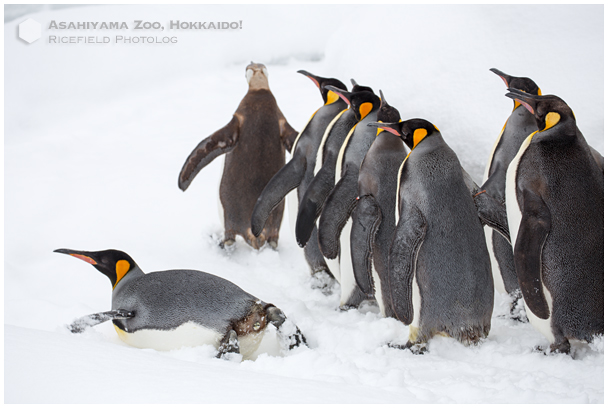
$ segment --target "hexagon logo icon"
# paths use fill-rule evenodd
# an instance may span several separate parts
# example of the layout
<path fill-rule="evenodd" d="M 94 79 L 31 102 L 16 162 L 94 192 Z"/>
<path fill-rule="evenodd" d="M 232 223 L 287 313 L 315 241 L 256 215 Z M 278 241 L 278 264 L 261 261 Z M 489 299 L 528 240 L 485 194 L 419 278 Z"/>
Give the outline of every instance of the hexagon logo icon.
<path fill-rule="evenodd" d="M 31 43 L 37 40 L 41 37 L 41 25 L 36 21 L 30 18 L 19 24 L 19 37 L 28 43 Z"/>

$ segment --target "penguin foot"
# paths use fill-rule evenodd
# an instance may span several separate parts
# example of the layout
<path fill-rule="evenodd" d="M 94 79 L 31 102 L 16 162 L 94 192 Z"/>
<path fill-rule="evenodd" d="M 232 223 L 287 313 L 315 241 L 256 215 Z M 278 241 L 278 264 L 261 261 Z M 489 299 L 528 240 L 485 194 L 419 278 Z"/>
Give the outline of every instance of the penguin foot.
<path fill-rule="evenodd" d="M 220 242 L 219 245 L 222 249 L 229 249 L 229 247 L 231 247 L 235 244 L 235 240 L 230 238 L 227 238 Z"/>
<path fill-rule="evenodd" d="M 276 250 L 278 245 L 278 243 L 279 242 L 270 240 L 266 242 L 268 243 L 268 245 L 274 250 Z"/>
<path fill-rule="evenodd" d="M 403 345 L 391 343 L 388 344 L 389 347 L 398 349 L 403 350 L 408 350 L 413 353 L 412 354 L 416 355 L 420 355 L 425 354 L 428 350 L 426 346 L 426 343 L 413 343 L 409 341 L 404 345 Z"/>
<path fill-rule="evenodd" d="M 314 272 L 311 278 L 311 289 L 319 289 L 323 294 L 328 296 L 334 293 L 335 287 L 337 286 L 337 282 L 334 278 L 329 271 L 323 269 L 318 271 Z"/>
<path fill-rule="evenodd" d="M 518 321 L 523 323 L 527 323 L 529 321 L 526 314 L 525 310 L 524 301 L 521 293 L 518 289 L 517 292 L 511 296 L 513 299 L 511 304 L 509 316 L 512 320 Z"/>
<path fill-rule="evenodd" d="M 563 353 L 564 354 L 570 354 L 571 347 L 570 342 L 566 339 L 565 338 L 559 343 L 554 343 L 550 345 L 549 349 L 551 354 Z"/>
<path fill-rule="evenodd" d="M 236 331 L 232 330 L 224 337 L 218 349 L 218 353 L 215 358 L 230 359 L 232 357 L 227 354 L 234 354 L 232 353 L 240 354 L 240 349 L 237 335 Z"/>
<path fill-rule="evenodd" d="M 267 307 L 267 320 L 277 328 L 277 334 L 284 349 L 292 349 L 303 345 L 307 345 L 305 337 L 294 323 L 288 320 L 282 311 L 274 306 Z"/>

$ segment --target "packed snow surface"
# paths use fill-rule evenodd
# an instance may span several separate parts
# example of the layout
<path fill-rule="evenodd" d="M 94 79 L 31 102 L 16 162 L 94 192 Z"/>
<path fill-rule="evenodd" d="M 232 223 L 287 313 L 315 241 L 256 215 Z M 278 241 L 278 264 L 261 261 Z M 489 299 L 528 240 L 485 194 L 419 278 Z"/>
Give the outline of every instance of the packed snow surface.
<path fill-rule="evenodd" d="M 530 325 L 506 319 L 508 300 L 497 293 L 490 335 L 480 345 L 468 348 L 449 338 L 435 337 L 424 356 L 388 347 L 388 342 L 405 343 L 409 328 L 394 319 L 381 318 L 373 305 L 344 312 L 338 311 L 339 288 L 327 295 L 316 289 L 285 214 L 278 249 L 253 250 L 240 239 L 230 252 L 217 247 L 224 229 L 218 218 L 218 187 L 223 160 L 216 160 L 200 173 L 185 194 L 177 188 L 177 175 L 186 157 L 202 139 L 226 124 L 246 91 L 245 67 L 251 60 L 267 64 L 271 87 L 282 111 L 295 129 L 300 129 L 322 102 L 317 89 L 297 69 L 381 89 L 403 118 L 422 117 L 437 125 L 465 168 L 479 183 L 491 148 L 513 107 L 503 83 L 489 68 L 534 79 L 545 94 L 557 94 L 570 105 L 588 142 L 603 153 L 603 5 L 331 6 L 95 6 L 37 11 L 5 23 L 5 201 L 4 402 L 9 403 L 289 403 L 602 403 L 604 399 L 604 358 L 603 337 L 592 344 L 573 343 L 572 355 L 547 355 L 533 350 L 549 342 Z M 309 346 L 282 353 L 261 350 L 256 360 L 218 360 L 211 345 L 165 352 L 132 348 L 121 342 L 109 322 L 73 335 L 64 327 L 81 316 L 110 309 L 111 291 L 108 279 L 84 262 L 51 252 L 59 247 L 85 250 L 120 249 L 130 254 L 143 270 L 198 269 L 224 277 L 256 296 L 281 308 L 306 336 Z M 47 36 L 176 36 L 177 44 L 49 44 Z M 135 32 L 132 21 L 242 21 L 242 30 L 175 30 Z M 130 30 L 47 30 L 50 22 L 127 21 Z M 42 39 L 28 45 L 17 37 L 17 24 L 29 17 L 43 24 Z"/>

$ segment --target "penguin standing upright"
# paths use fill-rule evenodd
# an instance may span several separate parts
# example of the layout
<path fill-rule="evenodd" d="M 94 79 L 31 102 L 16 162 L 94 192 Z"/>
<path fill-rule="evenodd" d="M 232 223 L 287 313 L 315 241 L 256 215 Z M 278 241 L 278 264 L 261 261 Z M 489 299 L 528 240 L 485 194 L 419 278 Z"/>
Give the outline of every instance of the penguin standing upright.
<path fill-rule="evenodd" d="M 298 211 L 295 231 L 297 244 L 301 246 L 306 245 L 322 209 L 324 202 L 335 185 L 336 164 L 341 147 L 350 130 L 357 124 L 358 120 L 354 109 L 346 109 L 330 129 L 328 125 L 327 136 L 320 147 L 316 163 L 315 176 L 309 185 L 301 201 Z M 357 84 L 354 79 L 350 79 L 353 85 L 351 92 L 353 94 L 366 91 L 373 93 L 371 88 Z"/>
<path fill-rule="evenodd" d="M 325 88 L 326 85 L 334 85 L 341 89 L 346 89 L 345 85 L 337 79 L 320 77 L 303 70 L 297 71 L 308 77 L 317 85 L 323 99 L 324 105 L 315 112 L 298 136 L 294 143 L 292 159 L 273 176 L 258 197 L 250 220 L 251 230 L 255 236 L 261 234 L 270 214 L 283 200 L 290 191 L 297 187 L 298 197 L 298 204 L 314 175 L 315 162 L 320 144 L 326 128 L 335 117 L 347 107 L 346 103 L 334 92 Z M 331 273 L 318 247 L 316 227 L 311 239 L 304 249 L 305 258 L 313 274 L 324 272 Z M 296 213 L 297 209 L 293 208 L 290 212 Z"/>
<path fill-rule="evenodd" d="M 533 131 L 537 129 L 536 122 L 532 114 L 518 102 L 514 102 L 514 108 L 495 143 L 485 170 L 484 183 L 480 190 L 486 190 L 489 195 L 501 203 L 505 203 L 505 192 L 506 172 L 508 166 L 517 153 L 521 144 Z M 499 293 L 508 293 L 512 299 L 511 310 L 511 317 L 520 320 L 525 320 L 524 312 L 517 309 L 517 304 L 521 296 L 514 265 L 513 256 L 513 250 L 511 244 L 497 232 L 487 227 L 484 229 L 492 266 L 495 287 Z M 508 88 L 518 89 L 530 94 L 541 95 L 541 91 L 534 81 L 525 77 L 513 77 L 492 67 L 491 71 L 498 75 L 504 82 Z"/>
<path fill-rule="evenodd" d="M 65 249 L 58 249 L 53 252 L 70 255 L 91 264 L 110 279 L 113 288 L 112 297 L 112 310 L 83 317 L 72 323 L 68 328 L 74 333 L 82 332 L 88 327 L 112 320 L 120 339 L 129 345 L 140 348 L 152 348 L 160 351 L 209 344 L 218 348 L 218 357 L 222 357 L 228 353 L 240 353 L 247 359 L 257 350 L 263 337 L 267 324 L 271 323 L 276 327 L 278 336 L 290 349 L 305 343 L 305 338 L 294 324 L 283 325 L 286 319 L 282 311 L 271 304 L 266 303 L 244 291 L 235 284 L 217 276 L 196 270 L 172 270 L 149 273 L 144 273 L 128 254 L 114 249 L 94 252 Z"/>
<path fill-rule="evenodd" d="M 395 227 L 395 216 L 396 188 L 399 168 L 406 156 L 406 150 L 403 140 L 378 127 L 377 136 L 363 159 L 359 173 L 357 204 L 352 213 L 353 224 L 350 239 L 353 268 L 356 281 L 364 293 L 375 296 L 382 315 L 389 317 L 394 317 L 391 305 L 390 283 L 388 274 L 389 252 Z M 378 122 L 391 123 L 398 122 L 400 118 L 399 111 L 388 104 L 384 96 L 380 90 L 381 104 L 377 117 Z"/>
<path fill-rule="evenodd" d="M 199 143 L 186 160 L 180 172 L 178 185 L 181 190 L 185 191 L 199 172 L 208 164 L 222 154 L 226 155 L 219 193 L 224 225 L 224 237 L 221 246 L 234 244 L 236 235 L 241 235 L 249 245 L 257 249 L 267 242 L 273 247 L 277 246 L 284 205 L 280 205 L 270 214 L 266 228 L 255 236 L 251 234 L 250 221 L 253 208 L 260 193 L 271 178 L 285 163 L 285 149 L 290 150 L 298 133 L 289 124 L 280 110 L 268 85 L 268 71 L 264 65 L 252 63 L 245 69 L 249 88 L 229 123 Z"/>
<path fill-rule="evenodd" d="M 439 130 L 431 123 L 423 119 L 411 119 L 403 122 L 387 124 L 377 123 L 372 124 L 399 136 L 412 149 L 402 164 L 399 173 L 396 196 L 397 224 L 390 250 L 389 273 L 391 304 L 395 317 L 410 327 L 410 337 L 406 346 L 414 351 L 423 351 L 425 343 L 436 334 L 444 333 L 467 345 L 476 343 L 487 335 L 490 329 L 494 293 L 489 256 L 486 246 L 482 226 L 468 186 L 465 182 L 461 165 L 455 153 L 445 142 Z"/>
<path fill-rule="evenodd" d="M 509 165 L 506 176 L 506 204 L 514 255 L 515 267 L 530 323 L 549 339 L 551 351 L 570 352 L 569 338 L 591 342 L 593 337 L 604 333 L 604 181 L 603 170 L 579 129 L 571 109 L 560 97 L 532 95 L 510 88 L 507 96 L 520 103 L 533 114 L 537 125 L 537 130 L 528 136 Z"/>
<path fill-rule="evenodd" d="M 325 201 L 319 220 L 319 244 L 323 255 L 330 259 L 334 259 L 339 255 L 341 260 L 339 281 L 341 286 L 340 307 L 344 309 L 358 307 L 362 301 L 370 299 L 370 296 L 364 294 L 356 283 L 352 266 L 350 250 L 351 213 L 355 206 L 358 193 L 358 180 L 360 165 L 376 136 L 377 131 L 366 124 L 375 121 L 380 105 L 380 98 L 371 92 L 364 91 L 355 94 L 329 87 L 348 103 L 358 119 L 356 126 L 352 128 L 342 144 L 337 160 L 335 175 L 335 185 Z"/>

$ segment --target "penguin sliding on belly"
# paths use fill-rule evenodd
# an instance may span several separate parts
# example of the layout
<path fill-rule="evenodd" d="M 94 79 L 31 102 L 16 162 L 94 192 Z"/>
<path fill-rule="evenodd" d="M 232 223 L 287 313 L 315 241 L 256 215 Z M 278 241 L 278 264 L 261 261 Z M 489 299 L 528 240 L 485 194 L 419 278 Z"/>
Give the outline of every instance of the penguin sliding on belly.
<path fill-rule="evenodd" d="M 532 114 L 518 102 L 514 102 L 513 110 L 496 141 L 485 170 L 484 183 L 480 190 L 485 190 L 492 197 L 501 203 L 505 203 L 505 193 L 506 171 L 511 161 L 517 153 L 522 143 L 533 131 L 537 129 L 536 122 Z M 491 261 L 495 287 L 499 293 L 508 293 L 512 300 L 510 313 L 511 318 L 526 322 L 525 313 L 517 308 L 518 301 L 521 297 L 521 293 L 517 279 L 513 258 L 513 250 L 511 244 L 497 232 L 485 227 L 484 231 Z M 491 71 L 499 76 L 508 88 L 518 89 L 527 93 L 541 95 L 541 91 L 534 81 L 525 77 L 513 77 L 492 67 Z"/>
<path fill-rule="evenodd" d="M 511 162 L 506 173 L 506 204 L 514 252 L 515 267 L 530 323 L 549 339 L 551 352 L 570 352 L 569 338 L 591 342 L 594 337 L 604 333 L 604 181 L 603 168 L 578 128 L 571 108 L 559 97 L 551 95 L 541 96 L 528 94 L 510 88 L 507 96 L 520 103 L 533 114 L 537 125 L 537 130 L 528 136 Z"/>
<path fill-rule="evenodd" d="M 358 196 L 356 206 L 352 213 L 353 225 L 350 238 L 352 262 L 356 282 L 366 295 L 375 295 L 382 315 L 388 317 L 394 317 L 391 305 L 390 283 L 388 274 L 389 252 L 395 227 L 395 208 L 398 171 L 406 155 L 406 147 L 401 139 L 378 127 L 378 134 L 364 158 L 359 172 L 358 187 Z M 393 123 L 400 121 L 400 115 L 396 108 L 389 105 L 380 90 L 381 104 L 377 117 L 378 122 Z"/>
<path fill-rule="evenodd" d="M 297 187 L 298 204 L 313 178 L 316 158 L 321 141 L 327 127 L 337 115 L 345 109 L 347 105 L 333 92 L 325 88 L 326 85 L 334 85 L 341 89 L 346 89 L 345 85 L 339 80 L 331 78 L 323 78 L 302 70 L 298 72 L 308 77 L 317 85 L 323 99 L 324 105 L 315 112 L 296 139 L 292 152 L 292 159 L 279 170 L 270 180 L 257 199 L 250 220 L 252 233 L 256 236 L 261 234 L 270 214 L 283 200 L 290 191 Z M 315 227 L 311 240 L 304 248 L 304 254 L 312 274 L 320 272 L 331 273 L 318 247 L 316 229 Z M 297 209 L 293 208 L 290 212 L 296 213 Z"/>
<path fill-rule="evenodd" d="M 390 250 L 389 273 L 391 304 L 395 317 L 410 327 L 410 336 L 406 347 L 415 352 L 423 352 L 427 341 L 437 334 L 446 334 L 466 345 L 473 344 L 486 337 L 490 329 L 494 292 L 489 257 L 479 216 L 457 156 L 445 142 L 436 127 L 424 119 L 412 119 L 399 123 L 374 123 L 373 125 L 399 136 L 412 150 L 403 162 L 399 171 L 396 198 L 397 222 Z"/>
<path fill-rule="evenodd" d="M 74 333 L 82 332 L 88 327 L 112 320 L 120 339 L 132 346 L 140 348 L 151 348 L 162 351 L 210 344 L 218 349 L 217 357 L 222 357 L 229 353 L 240 353 L 247 359 L 256 351 L 263 337 L 268 322 L 275 326 L 280 340 L 290 349 L 306 343 L 299 329 L 287 321 L 283 312 L 271 304 L 266 303 L 244 291 L 236 285 L 220 277 L 196 270 L 170 270 L 145 274 L 128 254 L 115 250 L 91 252 L 57 248 L 56 252 L 70 255 L 91 264 L 110 279 L 113 287 L 111 311 L 89 315 L 77 320 L 68 327 Z"/>
<path fill-rule="evenodd" d="M 219 195 L 224 226 L 224 236 L 221 246 L 234 244 L 236 235 L 241 235 L 249 245 L 257 250 L 267 242 L 275 248 L 278 243 L 279 232 L 283 214 L 283 205 L 278 206 L 269 216 L 267 227 L 256 235 L 252 235 L 249 222 L 254 205 L 260 193 L 271 178 L 285 163 L 285 149 L 291 150 L 297 133 L 289 124 L 280 110 L 268 84 L 268 71 L 263 64 L 250 63 L 246 70 L 246 76 L 249 88 L 229 123 L 199 143 L 186 160 L 179 174 L 178 186 L 183 192 L 187 189 L 198 173 L 218 156 L 226 154 L 220 186 Z"/>

